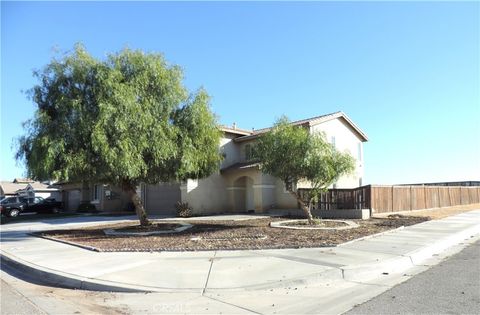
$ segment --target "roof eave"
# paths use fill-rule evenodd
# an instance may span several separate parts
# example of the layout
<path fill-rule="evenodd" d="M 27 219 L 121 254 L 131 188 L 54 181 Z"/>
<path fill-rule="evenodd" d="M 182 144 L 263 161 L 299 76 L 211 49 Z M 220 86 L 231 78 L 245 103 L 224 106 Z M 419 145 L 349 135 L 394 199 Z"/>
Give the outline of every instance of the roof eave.
<path fill-rule="evenodd" d="M 361 139 L 363 143 L 368 141 L 368 137 L 346 114 L 342 112 L 339 112 L 332 115 L 315 120 L 310 121 L 309 124 L 310 127 L 335 119 L 339 118 L 343 118 L 352 128 L 358 135 Z"/>
<path fill-rule="evenodd" d="M 235 134 L 243 136 L 247 136 L 252 134 L 252 132 L 244 130 L 239 129 L 235 129 L 226 127 L 219 127 L 219 129 L 223 132 L 228 133 Z"/>

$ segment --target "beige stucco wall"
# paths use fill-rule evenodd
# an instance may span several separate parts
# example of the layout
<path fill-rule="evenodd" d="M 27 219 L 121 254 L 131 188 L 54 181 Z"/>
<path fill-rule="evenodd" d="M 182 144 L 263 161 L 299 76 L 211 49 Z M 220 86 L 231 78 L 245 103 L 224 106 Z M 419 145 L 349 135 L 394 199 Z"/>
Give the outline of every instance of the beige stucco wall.
<path fill-rule="evenodd" d="M 114 212 L 118 212 L 127 210 L 127 205 L 130 201 L 129 196 L 118 187 L 108 185 L 108 186 L 101 185 L 100 194 L 100 198 L 97 210 L 103 211 Z M 106 196 L 106 192 L 108 189 L 111 193 L 110 197 Z M 94 188 L 92 186 L 91 190 Z M 92 193 L 93 196 L 93 192 Z"/>
<path fill-rule="evenodd" d="M 200 214 L 221 213 L 230 211 L 227 189 L 227 183 L 225 177 L 224 177 L 218 173 L 204 179 L 194 180 L 189 180 L 181 186 L 181 197 L 183 202 L 188 202 L 192 209 L 193 213 Z"/>
<path fill-rule="evenodd" d="M 364 171 L 363 158 L 363 144 L 360 137 L 355 132 L 342 118 L 337 118 L 311 127 L 311 132 L 324 132 L 326 139 L 330 144 L 332 141 L 332 137 L 335 137 L 335 145 L 338 151 L 345 151 L 351 154 L 354 159 L 356 159 L 356 170 L 350 175 L 341 177 L 336 184 L 336 188 L 354 188 L 359 186 L 360 182 L 360 178 L 363 178 Z M 361 160 L 359 160 L 358 150 L 358 146 L 360 146 L 361 154 Z"/>
<path fill-rule="evenodd" d="M 110 212 L 125 211 L 130 200 L 127 194 L 125 193 L 118 187 L 107 185 L 98 184 L 100 187 L 100 192 L 98 200 L 93 200 L 93 194 L 94 184 L 87 184 L 85 185 L 80 182 L 75 183 L 62 184 L 63 200 L 65 206 L 65 210 L 72 211 L 76 211 L 79 204 L 83 201 L 87 201 L 95 205 L 96 209 L 99 211 L 106 211 Z M 105 194 L 106 190 L 110 190 L 112 193 L 109 198 Z M 74 196 L 75 196 L 75 200 L 68 200 Z"/>
<path fill-rule="evenodd" d="M 220 152 L 224 154 L 224 159 L 221 164 L 221 168 L 224 168 L 229 166 L 240 161 L 240 149 L 237 143 L 236 143 L 232 141 L 235 137 L 235 136 L 229 133 L 225 133 L 221 139 L 220 142 Z"/>
<path fill-rule="evenodd" d="M 282 180 L 276 178 L 275 183 L 275 189 L 276 209 L 293 209 L 297 208 L 297 202 L 295 198 L 287 191 L 285 190 L 285 186 Z"/>
<path fill-rule="evenodd" d="M 62 184 L 62 193 L 63 197 L 62 197 L 64 204 L 64 210 L 73 212 L 77 210 L 78 205 L 80 204 L 82 191 L 82 184 L 80 183 L 65 183 L 67 184 Z"/>

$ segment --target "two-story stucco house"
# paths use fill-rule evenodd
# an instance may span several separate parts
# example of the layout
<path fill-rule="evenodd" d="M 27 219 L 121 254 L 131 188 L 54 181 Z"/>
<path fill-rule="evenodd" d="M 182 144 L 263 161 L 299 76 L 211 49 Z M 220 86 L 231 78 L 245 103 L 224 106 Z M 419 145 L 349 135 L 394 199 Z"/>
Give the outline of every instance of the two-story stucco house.
<path fill-rule="evenodd" d="M 204 179 L 194 180 L 189 180 L 183 183 L 167 183 L 156 185 L 147 185 L 143 187 L 143 197 L 145 206 L 149 214 L 173 214 L 175 211 L 173 206 L 176 201 L 188 202 L 195 213 L 243 212 L 247 211 L 264 212 L 270 209 L 297 209 L 297 201 L 285 189 L 283 182 L 276 178 L 261 172 L 258 163 L 251 161 L 251 149 L 258 137 L 269 130 L 269 128 L 253 131 L 239 129 L 234 126 L 221 128 L 224 133 L 220 145 L 220 149 L 224 156 L 220 171 Z M 342 111 L 330 114 L 293 122 L 293 124 L 310 128 L 310 132 L 324 132 L 327 139 L 340 151 L 346 150 L 357 160 L 356 169 L 352 175 L 340 178 L 333 186 L 337 188 L 354 188 L 362 185 L 363 169 L 363 142 L 367 142 L 367 137 Z"/>
<path fill-rule="evenodd" d="M 203 179 L 195 180 L 190 179 L 183 183 L 173 182 L 154 185 L 141 185 L 139 189 L 146 209 L 149 214 L 175 215 L 175 205 L 177 201 L 188 202 L 195 214 L 200 214 L 253 211 L 259 213 L 265 212 L 271 209 L 297 209 L 297 201 L 285 189 L 284 183 L 278 179 L 261 172 L 259 168 L 259 164 L 251 160 L 251 150 L 255 142 L 263 133 L 267 132 L 269 128 L 254 131 L 222 126 L 223 136 L 220 143 L 220 150 L 224 157 L 219 172 Z M 340 151 L 347 151 L 357 160 L 355 172 L 351 175 L 340 178 L 333 188 L 354 188 L 362 185 L 363 169 L 363 142 L 367 142 L 367 137 L 342 111 L 330 114 L 292 122 L 292 124 L 309 128 L 310 132 L 324 132 L 327 139 Z M 75 210 L 81 200 L 89 200 L 101 211 L 119 211 L 127 209 L 128 199 L 118 188 L 97 184 L 86 189 L 79 184 L 65 185 L 64 199 L 68 210 Z"/>

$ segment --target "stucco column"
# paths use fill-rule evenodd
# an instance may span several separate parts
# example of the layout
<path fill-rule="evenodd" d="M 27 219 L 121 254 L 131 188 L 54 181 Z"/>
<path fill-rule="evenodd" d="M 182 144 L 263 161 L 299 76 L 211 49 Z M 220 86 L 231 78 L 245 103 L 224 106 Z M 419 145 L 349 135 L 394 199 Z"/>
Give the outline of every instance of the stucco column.
<path fill-rule="evenodd" d="M 226 211 L 231 213 L 235 212 L 235 192 L 234 187 L 228 187 L 226 188 L 227 192 L 228 208 Z"/>
<path fill-rule="evenodd" d="M 255 213 L 266 213 L 275 203 L 274 193 L 275 185 L 269 184 L 257 184 L 253 186 L 254 193 L 255 209 Z"/>
<path fill-rule="evenodd" d="M 81 203 L 89 203 L 91 199 L 91 195 L 90 188 L 88 183 L 84 181 L 83 183 L 82 181 L 81 198 Z"/>

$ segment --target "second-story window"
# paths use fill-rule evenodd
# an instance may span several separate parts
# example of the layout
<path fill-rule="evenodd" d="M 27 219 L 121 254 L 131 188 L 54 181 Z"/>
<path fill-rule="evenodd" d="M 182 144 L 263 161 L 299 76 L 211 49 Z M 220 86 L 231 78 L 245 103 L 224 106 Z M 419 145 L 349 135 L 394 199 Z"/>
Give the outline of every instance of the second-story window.
<path fill-rule="evenodd" d="M 249 144 L 248 143 L 245 147 L 245 157 L 246 161 L 248 161 L 252 159 L 253 158 L 252 153 L 252 146 Z"/>

